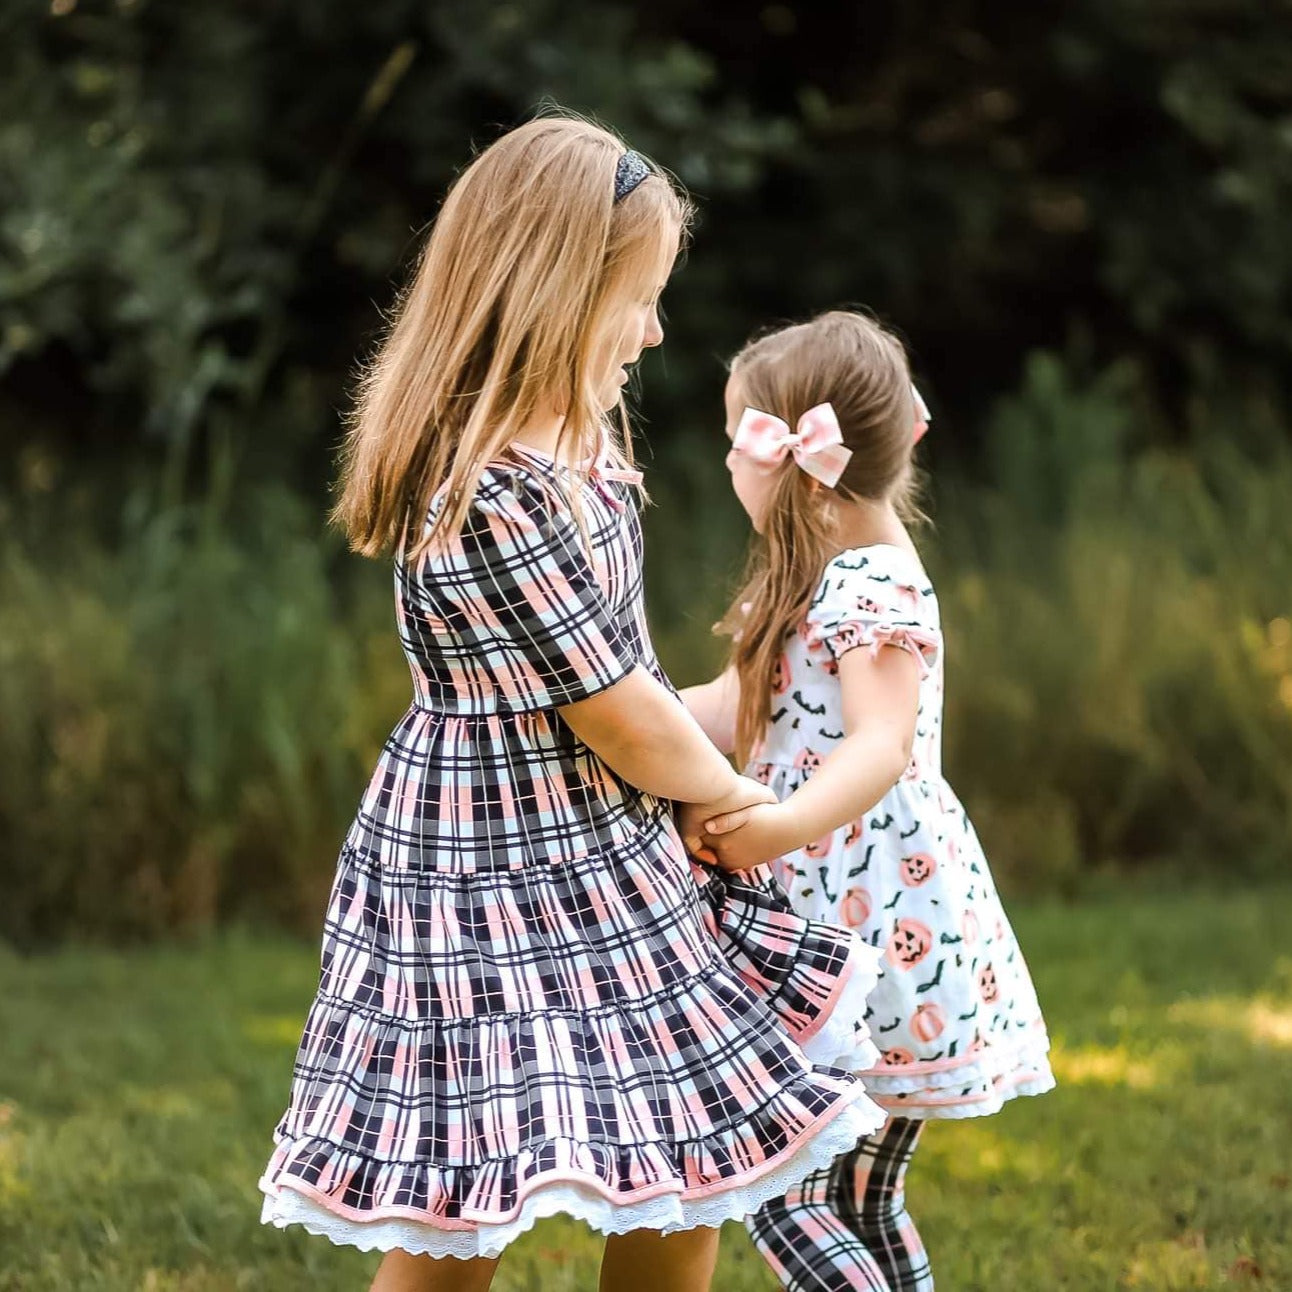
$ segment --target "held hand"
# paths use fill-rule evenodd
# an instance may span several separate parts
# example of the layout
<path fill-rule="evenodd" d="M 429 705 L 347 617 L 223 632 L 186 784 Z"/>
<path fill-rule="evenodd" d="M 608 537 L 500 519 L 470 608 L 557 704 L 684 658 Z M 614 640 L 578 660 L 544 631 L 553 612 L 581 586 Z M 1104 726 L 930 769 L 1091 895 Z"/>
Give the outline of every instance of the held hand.
<path fill-rule="evenodd" d="M 682 804 L 678 813 L 678 827 L 688 851 L 706 861 L 713 861 L 715 856 L 700 842 L 705 822 L 737 813 L 756 804 L 774 804 L 777 800 L 774 792 L 766 786 L 748 777 L 741 776 L 736 779 L 736 787 L 719 801 L 703 804 Z"/>
<path fill-rule="evenodd" d="M 736 787 L 728 794 L 721 799 L 711 803 L 695 806 L 703 811 L 703 820 L 711 820 L 718 816 L 736 812 L 758 804 L 774 804 L 778 801 L 775 793 L 768 786 L 742 775 L 736 778 Z"/>
<path fill-rule="evenodd" d="M 711 823 L 721 829 L 707 830 L 701 837 L 701 844 L 720 867 L 729 870 L 746 870 L 781 857 L 796 846 L 791 810 L 787 804 L 779 803 L 761 804 L 723 815 Z"/>

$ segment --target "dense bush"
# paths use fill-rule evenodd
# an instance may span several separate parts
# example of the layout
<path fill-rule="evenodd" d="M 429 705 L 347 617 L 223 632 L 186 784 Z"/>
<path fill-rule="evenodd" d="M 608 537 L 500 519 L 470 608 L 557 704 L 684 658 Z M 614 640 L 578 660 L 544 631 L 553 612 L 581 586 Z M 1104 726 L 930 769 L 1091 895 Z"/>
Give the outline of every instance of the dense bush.
<path fill-rule="evenodd" d="M 4 510 L 0 565 L 0 936 L 27 943 L 70 934 L 143 935 L 242 915 L 314 927 L 340 837 L 385 734 L 410 694 L 395 638 L 388 571 L 345 557 L 314 511 L 266 489 L 188 510 L 138 494 L 112 542 L 103 541 L 65 500 L 16 498 Z M 1021 393 L 1000 405 L 992 419 L 993 485 L 935 486 L 926 548 L 943 604 L 949 663 L 947 767 L 1010 888 L 1064 889 L 1089 866 L 1183 858 L 1229 877 L 1286 869 L 1292 811 L 1292 457 L 1280 451 L 1253 462 L 1211 433 L 1188 455 L 1132 447 L 1131 374 L 1117 368 L 1082 381 L 1052 355 L 1034 356 Z M 680 684 L 701 679 L 719 663 L 722 645 L 709 633 L 737 563 L 744 528 L 728 492 L 716 428 L 696 429 L 685 454 L 666 445 L 650 472 L 657 503 L 648 514 L 651 607 L 660 653 Z"/>

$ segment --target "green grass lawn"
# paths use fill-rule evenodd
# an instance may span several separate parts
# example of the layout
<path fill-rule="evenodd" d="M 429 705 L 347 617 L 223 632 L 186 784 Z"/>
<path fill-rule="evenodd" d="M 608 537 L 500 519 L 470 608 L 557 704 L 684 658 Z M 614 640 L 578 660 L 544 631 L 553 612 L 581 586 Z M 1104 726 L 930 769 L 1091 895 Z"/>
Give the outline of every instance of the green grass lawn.
<path fill-rule="evenodd" d="M 1053 1033 L 1059 1090 L 981 1121 L 934 1124 L 909 1176 L 908 1201 L 931 1250 L 940 1292 L 1065 1289 L 1292 1288 L 1292 889 L 1266 889 L 1234 898 L 1164 886 L 1067 905 L 1019 908 L 1014 913 Z M 229 935 L 202 947 L 114 953 L 73 950 L 28 961 L 0 953 L 0 1290 L 78 1290 L 354 1289 L 364 1287 L 375 1259 L 309 1237 L 260 1227 L 256 1182 L 287 1092 L 293 1051 L 315 975 L 315 951 L 284 942 Z M 509 1251 L 494 1286 L 501 1292 L 594 1288 L 599 1246 L 586 1228 L 546 1221 Z M 774 1288 L 741 1231 L 729 1226 L 715 1289 L 741 1292 Z"/>

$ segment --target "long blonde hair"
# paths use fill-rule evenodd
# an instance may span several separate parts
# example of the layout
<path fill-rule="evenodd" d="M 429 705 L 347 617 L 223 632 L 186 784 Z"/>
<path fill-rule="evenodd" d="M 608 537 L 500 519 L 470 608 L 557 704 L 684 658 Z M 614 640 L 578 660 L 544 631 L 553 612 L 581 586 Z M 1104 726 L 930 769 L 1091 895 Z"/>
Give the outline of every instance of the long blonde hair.
<path fill-rule="evenodd" d="M 731 376 L 742 404 L 776 415 L 794 428 L 803 412 L 826 401 L 832 404 L 851 458 L 835 490 L 843 498 L 894 499 L 901 514 L 915 517 L 913 454 L 914 406 L 907 358 L 900 341 L 869 318 L 855 312 L 830 311 L 806 323 L 782 328 L 747 344 L 730 363 Z M 718 629 L 733 636 L 730 658 L 741 684 L 735 743 L 740 761 L 747 761 L 763 735 L 769 716 L 769 697 L 787 638 L 801 625 L 826 565 L 836 551 L 833 515 L 815 482 L 787 456 L 772 482 L 762 534 L 754 540 L 743 585 Z"/>
<path fill-rule="evenodd" d="M 612 336 L 609 330 L 633 293 L 652 293 L 668 271 L 684 238 L 692 209 L 682 190 L 652 164 L 647 178 L 618 202 L 614 196 L 616 168 L 626 148 L 612 133 L 579 118 L 561 115 L 536 119 L 504 135 L 475 159 L 454 183 L 432 228 L 411 282 L 396 307 L 386 339 L 362 377 L 342 456 L 340 495 L 332 515 L 355 549 L 369 556 L 408 541 L 414 556 L 441 536 L 459 533 L 484 466 L 502 454 L 520 428 L 533 419 L 565 413 L 557 453 L 580 460 L 596 449 L 608 417 L 597 400 L 595 362 Z M 618 463 L 631 465 L 631 444 L 622 399 L 614 412 L 608 450 Z M 422 532 L 429 506 L 440 491 L 446 494 L 432 526 Z"/>

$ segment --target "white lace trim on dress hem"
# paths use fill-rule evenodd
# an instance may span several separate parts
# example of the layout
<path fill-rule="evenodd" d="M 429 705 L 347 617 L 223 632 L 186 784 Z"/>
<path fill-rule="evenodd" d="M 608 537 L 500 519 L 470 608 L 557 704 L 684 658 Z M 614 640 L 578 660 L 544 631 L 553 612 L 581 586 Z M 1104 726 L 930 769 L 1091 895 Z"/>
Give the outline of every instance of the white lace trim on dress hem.
<path fill-rule="evenodd" d="M 864 1097 L 855 1099 L 780 1165 L 746 1183 L 690 1201 L 672 1193 L 619 1205 L 590 1188 L 562 1180 L 539 1188 L 525 1198 L 515 1218 L 505 1223 L 479 1225 L 473 1229 L 442 1230 L 429 1223 L 400 1219 L 351 1220 L 337 1214 L 286 1184 L 264 1199 L 261 1221 L 283 1229 L 297 1223 L 309 1232 L 364 1251 L 401 1249 L 410 1253 L 463 1259 L 496 1255 L 540 1220 L 558 1214 L 572 1215 L 602 1234 L 617 1234 L 639 1229 L 657 1230 L 664 1234 L 697 1227 L 719 1227 L 728 1220 L 742 1220 L 771 1198 L 783 1196 L 790 1187 L 852 1147 L 860 1137 L 876 1131 L 888 1115 Z"/>

